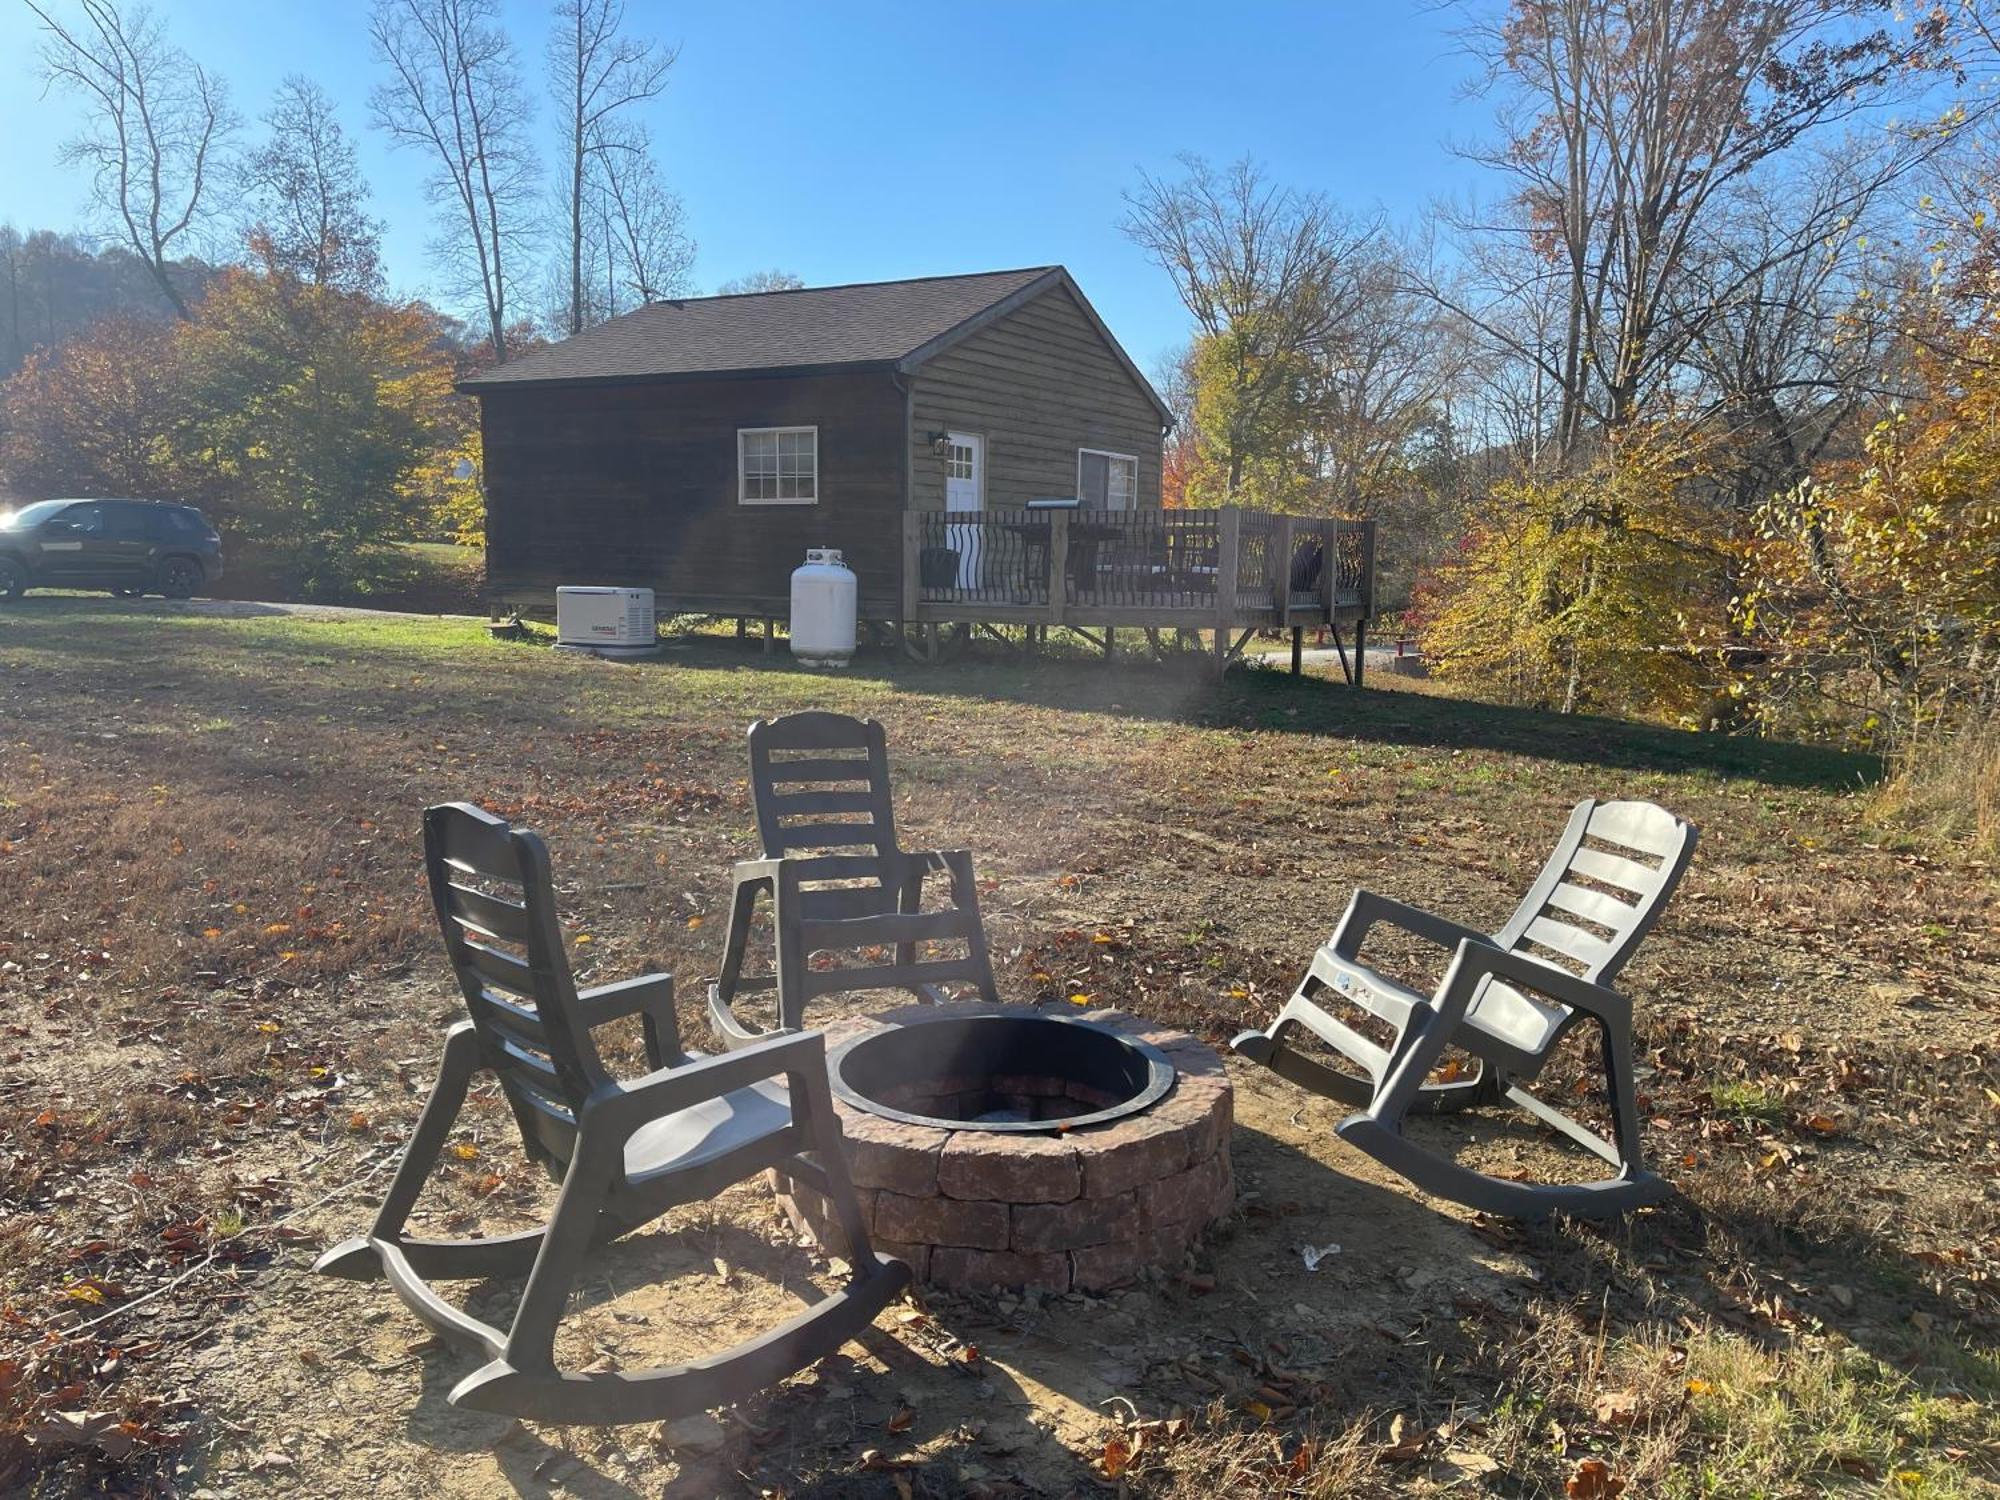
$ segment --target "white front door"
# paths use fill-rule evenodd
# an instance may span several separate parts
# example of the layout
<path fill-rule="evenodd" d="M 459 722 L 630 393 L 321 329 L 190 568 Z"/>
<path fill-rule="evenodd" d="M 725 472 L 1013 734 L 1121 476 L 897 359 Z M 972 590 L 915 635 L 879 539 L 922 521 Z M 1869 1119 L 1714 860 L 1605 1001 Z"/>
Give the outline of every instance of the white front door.
<path fill-rule="evenodd" d="M 945 462 L 945 499 L 947 512 L 977 512 L 983 508 L 984 478 L 984 441 L 981 435 L 956 432 L 948 432 Z M 959 553 L 958 588 L 976 589 L 980 582 L 981 526 L 970 523 L 952 523 L 947 521 L 948 545 Z"/>

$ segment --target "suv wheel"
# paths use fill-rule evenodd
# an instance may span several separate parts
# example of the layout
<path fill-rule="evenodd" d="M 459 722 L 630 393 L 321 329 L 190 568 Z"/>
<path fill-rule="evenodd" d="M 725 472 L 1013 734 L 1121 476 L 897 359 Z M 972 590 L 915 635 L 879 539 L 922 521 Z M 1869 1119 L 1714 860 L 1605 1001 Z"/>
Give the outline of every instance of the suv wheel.
<path fill-rule="evenodd" d="M 28 579 L 24 565 L 12 557 L 0 556 L 0 601 L 11 601 L 19 598 L 27 591 Z"/>
<path fill-rule="evenodd" d="M 184 600 L 192 597 L 203 580 L 202 568 L 190 558 L 172 558 L 163 564 L 160 571 L 159 584 L 161 593 L 169 599 Z"/>

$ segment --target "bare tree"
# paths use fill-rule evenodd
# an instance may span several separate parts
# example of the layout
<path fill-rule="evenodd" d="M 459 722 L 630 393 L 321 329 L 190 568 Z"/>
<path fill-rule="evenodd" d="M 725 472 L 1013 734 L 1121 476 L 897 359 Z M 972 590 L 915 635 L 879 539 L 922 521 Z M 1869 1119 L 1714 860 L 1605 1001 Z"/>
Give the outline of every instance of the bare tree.
<path fill-rule="evenodd" d="M 1296 398 L 1301 363 L 1341 338 L 1362 301 L 1351 271 L 1374 232 L 1350 223 L 1322 196 L 1278 188 L 1247 157 L 1220 171 L 1192 153 L 1178 158 L 1184 174 L 1174 182 L 1143 174 L 1139 188 L 1127 194 L 1123 231 L 1171 276 L 1211 355 L 1228 364 L 1228 408 L 1215 434 L 1230 496 L 1241 488 L 1249 462 L 1267 445 L 1272 419 L 1281 405 Z"/>
<path fill-rule="evenodd" d="M 499 22 L 496 0 L 377 0 L 369 24 L 376 52 L 390 76 L 370 94 L 374 121 L 397 144 L 428 154 L 434 168 L 426 186 L 441 223 L 438 248 L 458 277 L 458 290 L 481 296 L 494 361 L 506 360 L 509 307 L 532 237 L 530 218 L 537 187 L 537 164 L 528 141 L 530 106 L 511 43 Z"/>
<path fill-rule="evenodd" d="M 1500 107 L 1500 140 L 1472 156 L 1513 185 L 1499 215 L 1458 217 L 1463 242 L 1486 241 L 1469 259 L 1486 270 L 1454 290 L 1431 286 L 1495 344 L 1542 375 L 1558 395 L 1554 445 L 1559 461 L 1576 458 L 1591 427 L 1618 430 L 1672 380 L 1708 314 L 1679 291 L 1704 239 L 1748 185 L 1767 170 L 1793 170 L 1841 129 L 1872 127 L 1877 141 L 1864 169 L 1826 180 L 1831 189 L 1738 269 L 1738 284 L 1751 285 L 1786 260 L 1808 254 L 1947 138 L 1944 131 L 1891 131 L 1884 112 L 1916 97 L 1933 78 L 1939 32 L 1928 20 L 1903 37 L 1891 34 L 1889 0 L 1623 0 L 1512 0 L 1500 18 L 1467 29 Z M 1555 301 L 1561 322 L 1544 342 L 1535 312 Z"/>
<path fill-rule="evenodd" d="M 680 199 L 661 184 L 652 154 L 643 149 L 613 150 L 605 155 L 600 196 L 614 278 L 609 291 L 607 315 L 623 310 L 626 293 L 641 304 L 687 294 L 696 246 L 685 231 L 685 215 Z"/>
<path fill-rule="evenodd" d="M 1312 467 L 1325 482 L 1331 500 L 1351 514 L 1372 514 L 1375 501 L 1389 489 L 1404 487 L 1412 460 L 1411 446 L 1421 432 L 1440 420 L 1445 402 L 1463 381 L 1470 361 L 1467 343 L 1458 322 L 1407 287 L 1402 269 L 1411 251 L 1397 239 L 1385 236 L 1351 272 L 1360 308 L 1337 339 L 1315 353 L 1305 399 Z"/>
<path fill-rule="evenodd" d="M 168 40 L 162 23 L 142 4 L 125 11 L 115 0 L 76 0 L 81 20 L 67 23 L 39 0 L 25 0 L 45 33 L 40 59 L 44 84 L 74 93 L 84 103 L 89 120 L 86 130 L 63 147 L 63 162 L 90 168 L 98 207 L 115 225 L 118 238 L 139 257 L 179 318 L 191 317 L 187 299 L 168 272 L 171 262 L 184 254 L 214 210 L 213 191 L 219 157 L 236 125 L 223 84 Z"/>
<path fill-rule="evenodd" d="M 624 261 L 624 274 L 613 281 L 635 290 L 641 302 L 653 300 L 692 262 L 692 249 L 681 230 L 680 205 L 659 181 L 648 136 L 627 114 L 633 108 L 662 94 L 678 50 L 624 35 L 625 0 L 558 0 L 547 57 L 550 90 L 557 106 L 565 169 L 560 190 L 567 276 L 565 320 L 571 335 L 619 308 L 596 305 L 586 280 L 594 227 L 611 229 L 594 249 Z"/>
<path fill-rule="evenodd" d="M 802 289 L 806 286 L 803 279 L 791 272 L 773 268 L 757 271 L 725 281 L 717 287 L 716 295 L 733 295 Z"/>
<path fill-rule="evenodd" d="M 266 116 L 267 139 L 244 160 L 244 187 L 252 237 L 263 245 L 272 264 L 312 284 L 368 291 L 379 287 L 379 222 L 366 214 L 367 184 L 362 178 L 353 144 L 339 125 L 330 96 L 312 80 L 295 74 L 284 79 Z"/>

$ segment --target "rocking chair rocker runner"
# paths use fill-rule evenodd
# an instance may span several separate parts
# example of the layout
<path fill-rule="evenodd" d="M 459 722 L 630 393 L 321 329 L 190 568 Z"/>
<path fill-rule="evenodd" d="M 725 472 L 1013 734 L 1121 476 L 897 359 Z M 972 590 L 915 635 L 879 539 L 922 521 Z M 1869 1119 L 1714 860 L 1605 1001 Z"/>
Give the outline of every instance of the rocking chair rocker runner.
<path fill-rule="evenodd" d="M 1583 802 L 1575 808 L 1559 844 L 1514 915 L 1491 936 L 1365 890 L 1357 890 L 1333 936 L 1268 1031 L 1243 1033 L 1231 1043 L 1235 1051 L 1322 1095 L 1363 1107 L 1337 1127 L 1340 1136 L 1429 1192 L 1481 1211 L 1523 1218 L 1613 1216 L 1665 1197 L 1668 1185 L 1642 1166 L 1633 1073 L 1630 1001 L 1608 987 L 1656 920 L 1691 858 L 1698 830 L 1650 802 Z M 1504 1100 L 1522 1108 L 1619 1169 L 1616 1177 L 1582 1184 L 1529 1184 L 1483 1175 L 1403 1136 L 1405 1115 L 1454 1111 Z M 1609 1141 L 1526 1090 L 1563 1036 L 1586 1018 L 1598 1022 L 1615 1138 Z M 1429 999 L 1377 972 L 1358 957 L 1366 935 L 1381 922 L 1455 953 L 1443 979 Z M 1319 1000 L 1329 991 L 1396 1029 L 1394 1043 L 1381 1047 L 1327 1011 Z M 1300 1026 L 1367 1073 L 1366 1081 L 1302 1054 L 1286 1039 Z M 1478 1073 L 1466 1079 L 1428 1082 L 1449 1044 L 1478 1059 Z"/>
<path fill-rule="evenodd" d="M 898 987 L 929 1001 L 942 1000 L 945 983 L 969 984 L 989 1003 L 1000 1003 L 981 920 L 971 855 L 965 850 L 914 852 L 898 848 L 882 724 L 815 710 L 752 723 L 749 733 L 752 792 L 764 857 L 736 864 L 731 916 L 719 978 L 709 991 L 709 1021 L 727 1049 L 742 1047 L 766 1034 L 733 1009 L 740 995 L 776 992 L 779 1031 L 799 1030 L 808 1001 L 828 994 Z M 776 938 L 772 973 L 746 976 L 742 971 L 759 897 L 771 899 Z M 894 947 L 893 963 L 814 970 L 812 953 Z M 950 907 L 923 911 L 924 878 L 936 872 L 948 878 Z M 963 945 L 962 957 L 922 957 L 922 943 Z"/>
<path fill-rule="evenodd" d="M 413 1312 L 442 1336 L 483 1349 L 491 1361 L 461 1381 L 448 1396 L 454 1406 L 575 1425 L 665 1421 L 734 1402 L 803 1368 L 857 1334 L 911 1279 L 908 1266 L 872 1250 L 844 1164 L 820 1034 L 785 1035 L 729 1055 L 699 1059 L 679 1049 L 671 975 L 657 974 L 578 992 L 560 937 L 547 849 L 539 837 L 463 803 L 427 809 L 424 828 L 430 885 L 451 960 L 471 1016 L 448 1029 L 440 1074 L 370 1232 L 326 1251 L 314 1269 L 353 1280 L 384 1276 Z M 553 1338 L 588 1251 L 665 1213 L 773 1166 L 828 1197 L 849 1238 L 853 1274 L 848 1286 L 756 1339 L 684 1365 L 631 1372 L 571 1373 L 556 1367 Z M 421 1239 L 404 1234 L 406 1220 L 462 1108 L 470 1081 L 481 1069 L 497 1073 L 529 1154 L 563 1183 L 554 1215 L 541 1230 L 470 1240 Z M 510 1329 L 503 1333 L 444 1301 L 428 1282 L 523 1273 L 529 1278 Z M 605 1021 L 639 1015 L 651 1072 L 627 1083 L 609 1077 L 593 1044 L 592 1031 Z"/>

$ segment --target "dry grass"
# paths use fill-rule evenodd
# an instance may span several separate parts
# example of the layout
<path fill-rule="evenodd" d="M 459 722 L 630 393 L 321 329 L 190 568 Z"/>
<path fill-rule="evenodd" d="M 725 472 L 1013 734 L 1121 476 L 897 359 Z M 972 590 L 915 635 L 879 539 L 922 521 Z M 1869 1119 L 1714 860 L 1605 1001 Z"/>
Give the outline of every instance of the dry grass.
<path fill-rule="evenodd" d="M 1142 1348 L 1156 1323 L 1225 1353 L 1184 1388 L 1153 1372 L 1130 1389 L 1139 1416 L 1051 1419 L 997 1460 L 945 1358 L 906 1376 L 930 1403 L 907 1466 L 870 1469 L 816 1426 L 829 1376 L 786 1388 L 746 1415 L 758 1428 L 705 1469 L 653 1451 L 626 1454 L 639 1489 L 889 1495 L 1074 1493 L 1103 1477 L 1108 1442 L 1137 1451 L 1117 1482 L 1136 1494 L 1373 1494 L 1455 1485 L 1555 1496 L 1594 1458 L 1638 1495 L 1979 1494 L 2000 1474 L 1996 1201 L 1995 896 L 1978 867 L 1882 847 L 1869 815 L 1871 764 L 1832 753 L 1524 713 L 1400 691 L 1361 694 L 1255 671 L 1216 688 L 1196 671 L 992 661 L 815 676 L 720 641 L 643 669 L 577 663 L 442 622 L 203 617 L 166 606 L 40 598 L 0 614 L 0 1394 L 0 1484 L 49 1495 L 121 1486 L 191 1489 L 290 1437 L 224 1425 L 250 1398 L 222 1382 L 219 1343 L 296 1296 L 306 1251 L 353 1223 L 419 1105 L 440 1024 L 452 1014 L 418 877 L 418 808 L 463 795 L 541 827 L 556 850 L 575 956 L 587 977 L 675 969 L 690 1037 L 720 936 L 727 863 L 752 847 L 740 735 L 751 717 L 813 704 L 878 715 L 889 727 L 907 836 L 976 850 L 1006 990 L 1059 1002 L 1079 993 L 1221 1039 L 1274 1009 L 1356 882 L 1487 923 L 1502 916 L 1579 795 L 1650 795 L 1704 825 L 1697 867 L 1629 980 L 1641 1003 L 1648 1148 L 1684 1198 L 1617 1228 L 1463 1226 L 1402 1195 L 1410 1224 L 1440 1223 L 1521 1272 L 1530 1298 L 1431 1305 L 1390 1279 L 1376 1321 L 1303 1348 L 1279 1267 L 1294 1260 L 1291 1221 L 1355 1165 L 1328 1145 L 1275 1174 L 1208 1254 L 1244 1284 L 1201 1300 L 1163 1289 L 1152 1309 L 940 1303 L 929 1316 L 1032 1374 L 1053 1340 Z M 442 1172 L 434 1212 L 450 1223 L 532 1216 L 547 1190 L 507 1165 L 504 1119 L 488 1106 L 462 1134 L 478 1156 Z M 721 1244 L 779 1281 L 800 1271 L 748 1188 L 673 1255 Z M 356 1470 L 249 1473 L 248 1490 L 373 1494 L 389 1481 Z M 58 1442 L 44 1425 L 55 1410 L 112 1412 L 130 1422 L 126 1446 Z M 1542 1162 L 1539 1133 L 1478 1128 L 1454 1144 L 1490 1165 Z M 1579 1044 L 1544 1082 L 1577 1098 L 1594 1060 Z M 1276 1151 L 1271 1127 L 1244 1141 L 1245 1184 Z M 303 1327 L 356 1304 L 330 1299 L 291 1312 Z M 583 1442 L 563 1449 L 600 1477 L 616 1464 Z M 1418 976 L 1435 956 L 1384 950 Z"/>
<path fill-rule="evenodd" d="M 1932 846 L 1960 846 L 1985 860 L 2000 855 L 2000 715 L 1992 714 L 1953 733 L 1927 732 L 1897 753 L 1876 804 L 1883 821 Z"/>

